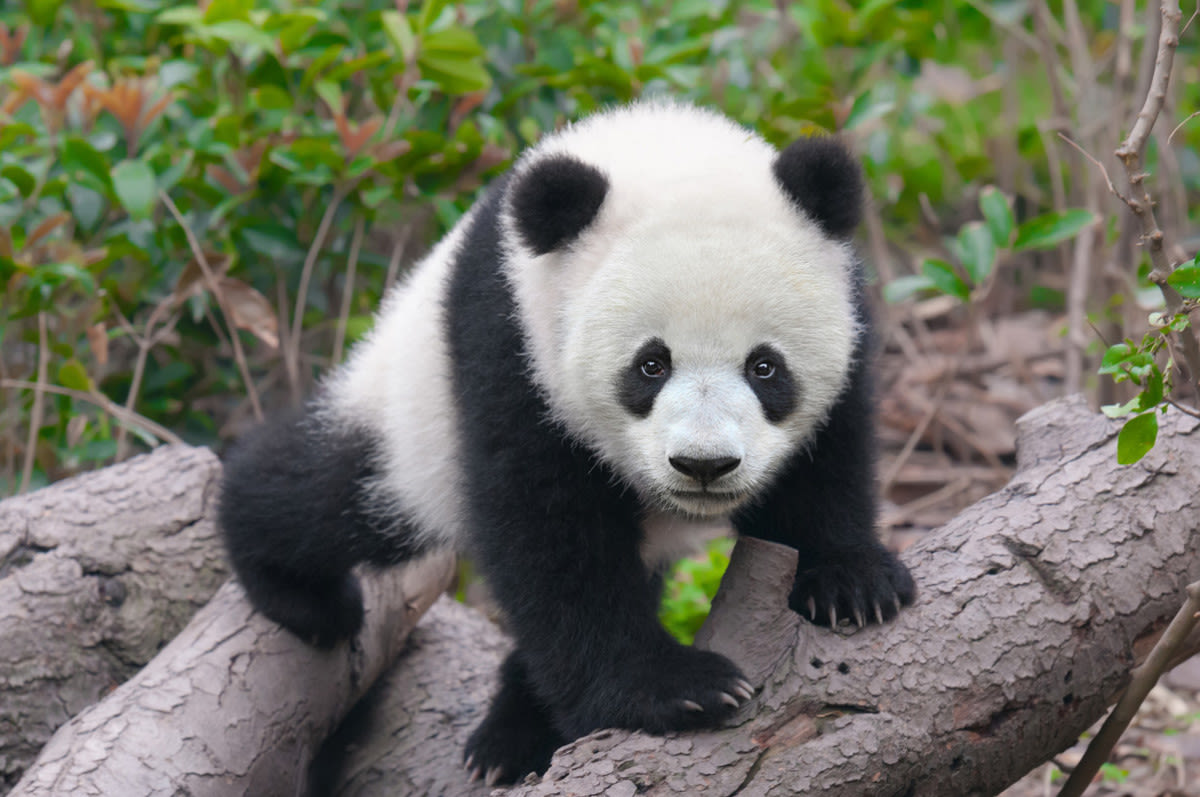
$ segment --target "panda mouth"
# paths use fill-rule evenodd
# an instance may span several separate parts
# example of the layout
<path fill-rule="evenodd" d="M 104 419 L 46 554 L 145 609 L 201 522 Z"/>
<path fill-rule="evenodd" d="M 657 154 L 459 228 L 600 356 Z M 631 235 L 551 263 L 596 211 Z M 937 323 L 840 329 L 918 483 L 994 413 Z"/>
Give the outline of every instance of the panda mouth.
<path fill-rule="evenodd" d="M 695 500 L 726 501 L 735 500 L 737 496 L 736 492 L 728 491 L 690 490 L 669 490 L 670 494 L 674 497 Z"/>

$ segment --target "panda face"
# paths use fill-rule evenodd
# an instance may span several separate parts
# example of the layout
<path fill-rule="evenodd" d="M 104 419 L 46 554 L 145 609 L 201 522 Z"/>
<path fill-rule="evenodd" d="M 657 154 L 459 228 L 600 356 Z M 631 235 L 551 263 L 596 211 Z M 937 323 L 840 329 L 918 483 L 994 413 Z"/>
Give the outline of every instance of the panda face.
<path fill-rule="evenodd" d="M 788 217 L 781 226 L 742 218 L 719 218 L 696 211 L 658 223 L 636 223 L 623 238 L 603 238 L 609 245 L 598 263 L 585 262 L 593 252 L 581 245 L 577 267 L 588 272 L 557 315 L 562 335 L 557 378 L 561 421 L 587 443 L 652 505 L 702 517 L 726 514 L 761 491 L 791 454 L 806 442 L 842 388 L 857 330 L 849 283 L 852 263 L 847 249 Z"/>
<path fill-rule="evenodd" d="M 825 198 L 860 192 L 856 168 L 840 149 L 808 148 L 782 156 L 759 138 L 713 114 L 667 104 L 608 116 L 600 123 L 570 128 L 541 145 L 541 153 L 517 168 L 507 218 L 506 273 L 515 295 L 533 378 L 558 424 L 591 449 L 652 507 L 701 518 L 724 515 L 761 492 L 791 456 L 809 440 L 844 386 L 858 332 L 853 288 L 854 254 L 844 239 L 847 221 L 821 212 L 840 205 Z M 584 206 L 578 218 L 563 211 L 574 203 Z"/>

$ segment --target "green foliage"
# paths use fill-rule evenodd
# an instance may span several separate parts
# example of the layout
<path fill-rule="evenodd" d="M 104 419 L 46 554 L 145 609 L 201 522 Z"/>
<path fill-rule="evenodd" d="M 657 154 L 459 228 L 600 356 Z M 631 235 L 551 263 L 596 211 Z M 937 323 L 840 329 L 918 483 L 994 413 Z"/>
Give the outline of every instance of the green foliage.
<path fill-rule="evenodd" d="M 1094 214 L 1085 210 L 1070 210 L 1043 214 L 1017 225 L 1008 198 L 994 186 L 986 186 L 979 195 L 979 209 L 985 220 L 968 222 L 960 228 L 956 237 L 946 242 L 947 249 L 954 255 L 956 263 L 937 258 L 924 258 L 921 262 L 921 273 L 899 278 L 884 286 L 884 297 L 890 302 L 902 301 L 919 292 L 941 293 L 968 302 L 986 290 L 995 273 L 997 263 L 1017 252 L 1050 248 L 1077 235 L 1098 220 Z"/>
<path fill-rule="evenodd" d="M 1175 364 L 1170 344 L 1170 336 L 1188 330 L 1190 325 L 1187 311 L 1169 317 L 1156 313 L 1149 318 L 1150 329 L 1139 344 L 1128 339 L 1107 348 L 1098 373 L 1111 377 L 1117 383 L 1128 382 L 1140 390 L 1134 398 L 1123 404 L 1104 405 L 1101 410 L 1108 416 L 1114 418 L 1128 417 L 1118 437 L 1118 463 L 1132 464 L 1140 460 L 1155 444 L 1158 428 L 1157 413 L 1166 409 L 1172 388 L 1172 376 Z M 1165 358 L 1164 364 L 1160 367 L 1159 357 Z"/>
<path fill-rule="evenodd" d="M 298 400 L 364 328 L 389 279 L 466 211 L 480 187 L 544 132 L 606 104 L 649 94 L 672 94 L 719 108 L 781 145 L 799 136 L 838 131 L 859 150 L 886 238 L 908 248 L 921 233 L 925 210 L 948 211 L 975 186 L 1000 182 L 994 154 L 1000 147 L 1023 162 L 1020 211 L 996 188 L 980 192 L 978 221 L 956 226 L 941 255 L 884 288 L 890 299 L 937 291 L 974 303 L 1018 253 L 1063 241 L 1093 221 L 1081 211 L 1044 215 L 1051 174 L 1040 131 L 1053 105 L 1043 63 L 1005 61 L 1003 25 L 1031 25 L 1026 8 L 1006 3 L 989 18 L 972 3 L 889 0 L 777 4 L 771 0 L 562 0 L 446 2 L 223 0 L 186 4 L 147 0 L 65 3 L 50 0 L 0 9 L 0 371 L 3 493 L 20 488 L 20 463 L 32 459 L 31 485 L 45 482 L 155 439 L 144 425 L 118 419 L 99 405 L 121 405 L 193 443 L 212 444 L 238 433 L 256 408 Z M 1082 22 L 1101 44 L 1112 41 L 1111 15 L 1104 3 L 1084 4 Z M 32 415 L 41 359 L 47 386 L 75 392 L 48 398 L 39 417 Z M 1200 187 L 1200 165 L 1183 158 L 1180 178 Z M 1181 79 L 1181 103 L 1195 103 L 1195 81 Z M 1002 84 L 1021 99 L 1014 114 L 1005 109 Z M 1196 278 L 1181 268 L 1179 291 L 1195 290 Z M 1195 125 L 1179 129 L 1176 140 L 1197 144 Z"/>
<path fill-rule="evenodd" d="M 734 540 L 722 538 L 708 544 L 705 553 L 678 561 L 666 580 L 659 616 L 665 628 L 683 643 L 690 645 L 711 609 L 711 601 L 716 592 L 728 564 Z"/>

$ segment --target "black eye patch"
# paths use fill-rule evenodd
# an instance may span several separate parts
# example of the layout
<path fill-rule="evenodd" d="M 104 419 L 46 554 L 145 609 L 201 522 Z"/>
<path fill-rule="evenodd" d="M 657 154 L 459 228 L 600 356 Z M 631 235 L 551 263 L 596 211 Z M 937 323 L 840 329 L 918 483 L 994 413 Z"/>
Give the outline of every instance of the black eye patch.
<path fill-rule="evenodd" d="M 745 378 L 757 397 L 768 421 L 778 423 L 787 418 L 795 409 L 798 401 L 797 386 L 782 354 L 776 349 L 768 344 L 761 344 L 754 348 L 746 358 L 744 371 Z"/>
<path fill-rule="evenodd" d="M 670 377 L 671 371 L 671 359 L 670 350 L 660 338 L 654 338 L 642 344 L 618 378 L 618 398 L 622 406 L 636 417 L 645 418 L 650 412 L 657 395 Z"/>

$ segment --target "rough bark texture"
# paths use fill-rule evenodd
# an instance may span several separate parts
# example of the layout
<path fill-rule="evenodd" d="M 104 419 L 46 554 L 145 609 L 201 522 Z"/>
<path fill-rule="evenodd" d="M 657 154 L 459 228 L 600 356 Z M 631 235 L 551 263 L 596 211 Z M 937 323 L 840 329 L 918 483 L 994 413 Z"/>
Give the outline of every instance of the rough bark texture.
<path fill-rule="evenodd" d="M 53 795 L 263 795 L 298 795 L 308 790 L 308 766 L 320 744 L 398 653 L 408 632 L 453 576 L 453 557 L 444 556 L 363 578 L 366 625 L 354 642 L 326 651 L 316 650 L 250 609 L 238 584 L 229 581 L 176 639 L 131 680 L 59 729 L 17 786 L 10 797 Z"/>
<path fill-rule="evenodd" d="M 708 643 L 731 654 L 752 674 L 767 674 L 763 689 L 727 730 L 662 739 L 623 731 L 601 731 L 560 749 L 547 775 L 511 790 L 510 795 L 710 794 L 715 795 L 993 795 L 1047 757 L 1065 748 L 1102 713 L 1183 599 L 1183 587 L 1200 576 L 1200 423 L 1174 412 L 1165 417 L 1157 447 L 1139 465 L 1117 466 L 1114 446 L 1118 428 L 1076 399 L 1049 404 L 1022 419 L 1019 470 L 1011 483 L 905 553 L 921 590 L 916 604 L 887 626 L 830 631 L 773 610 L 786 592 L 787 562 L 780 566 L 766 546 L 740 544 L 733 578 L 755 580 L 753 590 L 736 589 L 714 610 Z M 494 634 L 448 640 L 452 655 L 435 644 L 415 647 L 403 660 L 404 678 L 391 678 L 376 694 L 383 705 L 370 742 L 351 752 L 341 794 L 474 794 L 458 767 L 462 740 L 479 710 L 475 701 L 487 671 L 467 675 L 473 686 L 463 688 L 451 667 L 498 658 Z M 438 640 L 466 619 L 438 617 L 425 631 Z M 404 728 L 417 715 L 432 723 Z"/>
<path fill-rule="evenodd" d="M 487 795 L 489 790 L 481 781 L 469 785 L 462 763 L 462 752 L 469 734 L 482 719 L 496 683 L 496 672 L 510 644 L 497 626 L 477 612 L 444 596 L 435 604 L 424 621 L 410 635 L 408 648 L 326 746 L 325 753 L 341 767 L 319 793 L 358 797 L 368 795 Z"/>
<path fill-rule="evenodd" d="M 165 447 L 124 464 L 72 479 L 33 493 L 0 502 L 0 794 L 10 788 L 58 726 L 130 677 L 170 640 L 228 577 L 212 517 L 212 499 L 220 465 L 211 451 L 182 447 Z"/>
<path fill-rule="evenodd" d="M 1117 427 L 1076 400 L 1047 405 L 1022 420 L 1019 471 L 1007 487 L 977 504 L 904 554 L 920 586 L 917 603 L 883 627 L 821 629 L 781 610 L 793 564 L 768 546 L 740 543 L 703 640 L 737 659 L 763 688 L 733 723 L 723 731 L 658 738 L 621 731 L 601 731 L 562 748 L 547 774 L 509 792 L 514 795 L 611 795 L 656 794 L 991 795 L 1071 741 L 1101 714 L 1183 599 L 1183 587 L 1200 576 L 1200 422 L 1173 412 L 1163 419 L 1158 446 L 1136 466 L 1120 467 L 1114 458 Z M 370 675 L 347 649 L 319 655 L 253 615 L 230 586 L 138 677 L 68 726 L 45 750 L 17 793 L 293 793 L 304 786 L 308 752 Z M 460 765 L 462 743 L 483 712 L 505 642 L 495 629 L 469 610 L 443 601 L 411 639 L 411 648 L 330 743 L 322 766 L 342 765 L 332 790 L 341 794 L 483 794 L 487 789 L 467 783 Z M 162 777 L 168 788 L 116 776 Z M 233 707 L 253 708 L 240 722 Z M 394 592 L 382 605 L 404 603 Z"/>

